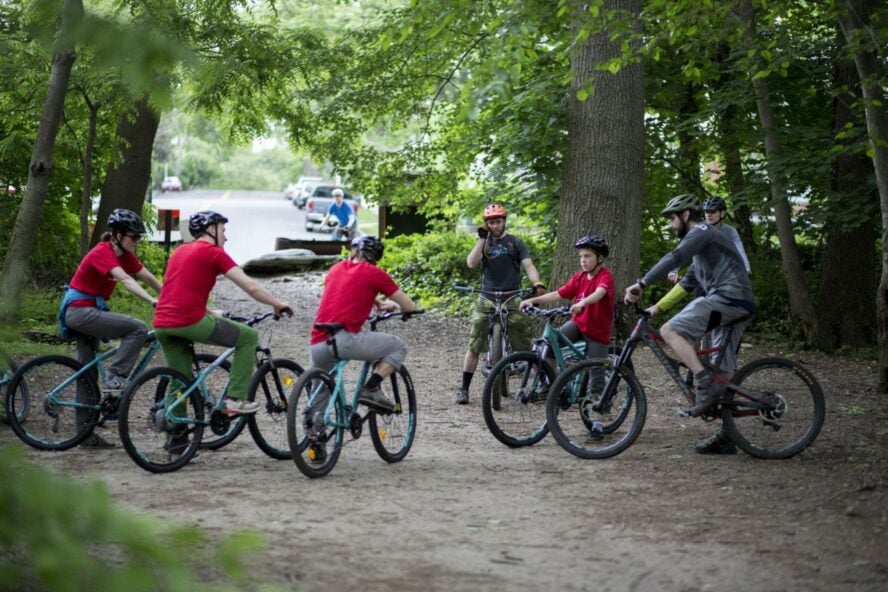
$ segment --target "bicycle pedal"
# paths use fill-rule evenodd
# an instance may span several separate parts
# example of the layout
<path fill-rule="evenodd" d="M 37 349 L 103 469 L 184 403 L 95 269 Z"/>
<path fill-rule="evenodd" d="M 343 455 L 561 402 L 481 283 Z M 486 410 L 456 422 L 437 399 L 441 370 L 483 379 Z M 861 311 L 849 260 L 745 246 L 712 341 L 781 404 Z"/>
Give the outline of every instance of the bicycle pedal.
<path fill-rule="evenodd" d="M 685 418 L 689 418 L 692 417 L 690 411 L 681 407 L 676 407 L 675 409 L 679 417 Z"/>

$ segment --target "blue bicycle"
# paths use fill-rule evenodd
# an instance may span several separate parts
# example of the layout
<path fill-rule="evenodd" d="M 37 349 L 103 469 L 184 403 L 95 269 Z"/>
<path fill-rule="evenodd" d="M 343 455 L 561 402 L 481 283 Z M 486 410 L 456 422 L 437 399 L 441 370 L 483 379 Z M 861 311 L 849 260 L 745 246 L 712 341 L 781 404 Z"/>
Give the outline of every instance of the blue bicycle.
<path fill-rule="evenodd" d="M 329 373 L 317 368 L 306 370 L 293 387 L 287 417 L 287 431 L 294 462 L 307 477 L 317 478 L 327 474 L 334 468 L 345 442 L 345 431 L 349 432 L 355 441 L 361 436 L 364 423 L 368 422 L 374 447 L 380 458 L 392 464 L 406 457 L 413 443 L 416 429 L 416 398 L 413 383 L 407 368 L 403 365 L 380 386 L 396 406 L 391 412 L 368 410 L 362 416 L 359 411 L 358 400 L 361 389 L 373 367 L 373 362 L 364 362 L 350 402 L 347 397 L 344 381 L 344 372 L 349 360 L 339 360 Z M 418 310 L 407 313 L 397 312 L 379 313 L 369 319 L 371 331 L 375 331 L 379 322 L 396 316 L 406 320 L 425 311 Z M 344 327 L 339 323 L 314 325 L 333 334 Z"/>

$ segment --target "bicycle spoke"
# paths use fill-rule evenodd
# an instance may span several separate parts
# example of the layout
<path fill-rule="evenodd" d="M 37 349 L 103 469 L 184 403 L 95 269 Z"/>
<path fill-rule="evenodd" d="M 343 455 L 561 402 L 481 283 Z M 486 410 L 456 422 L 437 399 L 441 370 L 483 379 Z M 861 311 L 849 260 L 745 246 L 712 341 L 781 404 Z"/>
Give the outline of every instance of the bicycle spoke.
<path fill-rule="evenodd" d="M 529 352 L 516 352 L 506 357 L 496 365 L 485 383 L 482 401 L 482 409 L 488 429 L 501 442 L 511 447 L 534 445 L 548 433 L 545 404 L 549 387 L 554 380 L 554 374 L 547 364 L 540 362 L 536 354 Z"/>

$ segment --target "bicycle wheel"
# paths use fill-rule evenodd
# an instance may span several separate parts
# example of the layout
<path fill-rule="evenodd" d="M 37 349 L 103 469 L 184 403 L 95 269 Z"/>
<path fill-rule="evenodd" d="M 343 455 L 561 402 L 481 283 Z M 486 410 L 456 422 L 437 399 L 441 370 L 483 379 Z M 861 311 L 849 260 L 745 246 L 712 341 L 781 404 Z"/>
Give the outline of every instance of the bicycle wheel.
<path fill-rule="evenodd" d="M 329 399 L 335 388 L 334 380 L 325 372 L 319 369 L 310 369 L 302 374 L 293 386 L 287 410 L 287 427 L 288 441 L 293 460 L 302 473 L 311 478 L 321 477 L 329 473 L 337 462 L 344 440 L 344 427 L 349 420 L 340 399 L 335 397 L 332 413 L 324 417 Z"/>
<path fill-rule="evenodd" d="M 287 431 L 287 403 L 290 391 L 303 370 L 301 366 L 292 360 L 277 358 L 272 361 L 265 361 L 254 374 L 248 394 L 248 400 L 259 402 L 262 406 L 258 412 L 248 416 L 248 425 L 253 438 L 260 449 L 271 458 L 284 460 L 292 458 Z"/>
<path fill-rule="evenodd" d="M 95 381 L 86 371 L 74 379 L 74 375 L 84 367 L 77 360 L 63 356 L 52 355 L 39 357 L 26 362 L 13 376 L 7 387 L 5 402 L 9 423 L 18 437 L 27 444 L 40 450 L 66 450 L 80 443 L 91 433 L 99 418 L 101 394 Z"/>
<path fill-rule="evenodd" d="M 213 450 L 222 448 L 231 442 L 242 432 L 247 422 L 247 417 L 243 415 L 230 416 L 219 413 L 216 417 L 211 417 L 211 421 L 204 431 L 200 444 L 200 448 Z M 226 360 L 206 377 L 203 385 L 210 396 L 204 400 L 205 414 L 209 416 L 212 412 L 212 405 L 224 392 L 229 380 L 230 368 L 230 362 Z M 217 359 L 217 355 L 206 353 L 196 353 L 195 357 L 197 361 L 197 370 L 206 367 Z"/>
<path fill-rule="evenodd" d="M 120 406 L 119 429 L 124 448 L 137 465 L 150 472 L 161 473 L 176 471 L 189 462 L 199 447 L 204 427 L 204 404 L 198 390 L 193 391 L 187 398 L 170 409 L 179 394 L 186 389 L 190 381 L 183 374 L 170 368 L 158 367 L 149 370 L 137 376 L 124 393 Z"/>
<path fill-rule="evenodd" d="M 403 365 L 398 371 L 390 376 L 389 380 L 380 385 L 384 392 L 388 391 L 389 398 L 395 402 L 395 411 L 388 413 L 371 412 L 369 416 L 370 432 L 374 447 L 379 456 L 387 462 L 392 463 L 397 462 L 405 458 L 413 444 L 416 430 L 416 397 L 413 383 L 409 373 Z"/>
<path fill-rule="evenodd" d="M 548 425 L 553 436 L 564 449 L 578 457 L 589 459 L 601 459 L 616 455 L 628 448 L 637 438 L 643 428 L 646 417 L 646 400 L 643 389 L 632 371 L 627 367 L 623 366 L 615 377 L 611 360 L 587 359 L 572 365 L 558 376 L 549 392 L 546 406 Z"/>
<path fill-rule="evenodd" d="M 8 424 L 9 422 L 6 416 L 5 397 L 8 385 L 18 368 L 14 361 L 5 354 L 0 353 L 0 400 L 3 406 L 0 410 L 0 421 Z M 19 422 L 23 422 L 27 415 L 30 405 L 30 401 L 29 397 L 22 397 L 23 407 L 18 411 L 17 418 Z"/>
<path fill-rule="evenodd" d="M 733 382 L 739 389 L 728 389 L 722 411 L 722 417 L 726 431 L 733 441 L 745 452 L 755 457 L 767 459 L 783 459 L 796 455 L 812 443 L 819 433 L 825 418 L 825 403 L 822 389 L 813 374 L 799 363 L 781 358 L 762 358 L 741 368 L 734 376 Z"/>
<path fill-rule="evenodd" d="M 540 361 L 534 352 L 515 352 L 504 358 L 494 367 L 485 383 L 482 398 L 482 409 L 485 422 L 491 433 L 501 442 L 510 447 L 519 447 L 532 445 L 540 441 L 548 432 L 546 417 L 546 399 L 549 387 L 555 381 L 555 374 L 548 364 Z M 501 393 L 499 405 L 495 406 L 496 392 Z"/>

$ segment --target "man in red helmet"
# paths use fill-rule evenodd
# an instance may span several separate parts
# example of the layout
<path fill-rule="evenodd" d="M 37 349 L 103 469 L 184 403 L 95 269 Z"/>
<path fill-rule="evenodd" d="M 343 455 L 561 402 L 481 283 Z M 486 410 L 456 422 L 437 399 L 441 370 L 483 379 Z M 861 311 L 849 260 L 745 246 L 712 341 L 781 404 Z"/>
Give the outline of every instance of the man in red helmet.
<path fill-rule="evenodd" d="M 483 214 L 484 222 L 478 229 L 478 239 L 467 258 L 468 268 L 475 269 L 480 263 L 482 271 L 482 292 L 514 291 L 520 289 L 521 277 L 520 271 L 522 267 L 540 295 L 546 292 L 546 286 L 541 283 L 539 274 L 532 261 L 528 249 L 522 240 L 506 233 L 506 210 L 501 204 L 491 204 L 486 207 Z M 457 390 L 456 403 L 467 405 L 469 388 L 478 363 L 479 355 L 486 347 L 488 315 L 494 304 L 482 296 L 478 301 L 472 315 L 469 347 L 465 355 L 461 387 Z M 510 315 L 509 332 L 513 350 L 518 351 L 529 350 L 532 337 L 531 330 L 527 317 L 518 313 L 518 298 L 509 303 Z"/>

